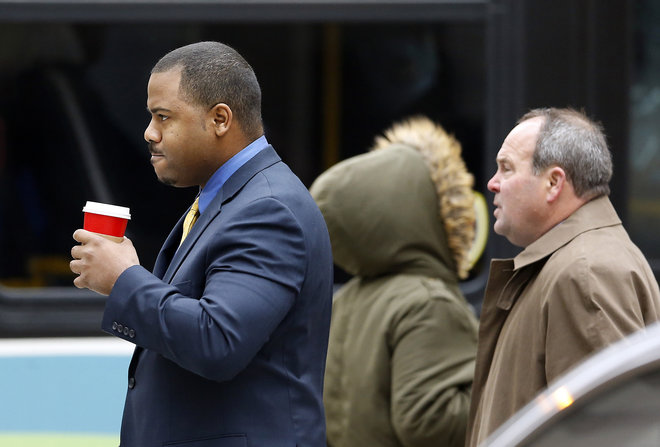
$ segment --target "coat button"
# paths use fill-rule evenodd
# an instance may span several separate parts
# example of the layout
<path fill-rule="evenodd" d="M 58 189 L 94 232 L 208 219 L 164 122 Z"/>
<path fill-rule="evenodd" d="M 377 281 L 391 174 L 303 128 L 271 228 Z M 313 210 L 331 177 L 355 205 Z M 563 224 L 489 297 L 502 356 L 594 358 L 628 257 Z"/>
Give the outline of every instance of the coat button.
<path fill-rule="evenodd" d="M 124 335 L 127 336 L 128 336 L 129 332 L 129 328 L 128 327 L 124 327 L 123 332 Z"/>
<path fill-rule="evenodd" d="M 130 329 L 128 335 L 131 338 L 135 338 L 135 331 L 134 329 Z"/>
<path fill-rule="evenodd" d="M 128 381 L 128 387 L 129 389 L 133 389 L 135 386 L 135 379 L 134 377 L 130 377 Z"/>
<path fill-rule="evenodd" d="M 117 322 L 113 322 L 112 325 L 112 330 L 117 330 L 118 325 Z"/>
<path fill-rule="evenodd" d="M 123 326 L 122 324 L 118 324 L 117 327 L 117 331 L 121 333 L 123 332 Z"/>

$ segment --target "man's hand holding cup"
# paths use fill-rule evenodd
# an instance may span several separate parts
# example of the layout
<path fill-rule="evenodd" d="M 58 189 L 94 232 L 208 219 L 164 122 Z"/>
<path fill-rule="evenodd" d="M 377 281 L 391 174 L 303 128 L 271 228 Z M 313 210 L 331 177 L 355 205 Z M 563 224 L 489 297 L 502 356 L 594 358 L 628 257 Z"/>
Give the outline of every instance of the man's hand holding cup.
<path fill-rule="evenodd" d="M 124 234 L 130 215 L 127 208 L 93 202 L 88 202 L 83 211 L 85 212 L 84 229 L 79 229 L 74 232 L 73 238 L 81 244 L 72 247 L 71 254 L 73 259 L 70 263 L 70 267 L 73 272 L 79 275 L 74 281 L 74 285 L 79 288 L 86 288 L 108 296 L 117 279 L 123 271 L 134 265 L 139 265 L 139 260 L 135 249 L 132 243 Z"/>

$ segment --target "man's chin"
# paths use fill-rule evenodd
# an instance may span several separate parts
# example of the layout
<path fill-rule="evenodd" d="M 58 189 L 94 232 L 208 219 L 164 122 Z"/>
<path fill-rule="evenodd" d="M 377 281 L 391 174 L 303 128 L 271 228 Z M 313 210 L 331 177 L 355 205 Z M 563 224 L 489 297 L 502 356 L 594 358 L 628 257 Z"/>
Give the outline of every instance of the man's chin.
<path fill-rule="evenodd" d="M 502 223 L 497 220 L 496 220 L 493 226 L 494 233 L 500 235 L 500 236 L 504 236 L 503 232 L 502 231 L 501 224 Z"/>
<path fill-rule="evenodd" d="M 175 181 L 173 179 L 166 177 L 159 176 L 157 173 L 157 177 L 160 182 L 166 185 L 175 187 L 177 186 Z"/>
<path fill-rule="evenodd" d="M 511 240 L 510 236 L 511 236 L 509 232 L 507 232 L 505 228 L 502 228 L 501 222 L 499 226 L 497 221 L 496 221 L 493 227 L 494 233 L 505 238 L 511 243 L 514 245 L 519 245 L 517 244 Z"/>
<path fill-rule="evenodd" d="M 156 175 L 160 183 L 177 188 L 186 188 L 194 186 L 197 186 L 197 184 L 189 182 L 182 181 L 180 178 L 178 179 L 173 178 L 166 175 L 160 175 L 156 171 Z"/>

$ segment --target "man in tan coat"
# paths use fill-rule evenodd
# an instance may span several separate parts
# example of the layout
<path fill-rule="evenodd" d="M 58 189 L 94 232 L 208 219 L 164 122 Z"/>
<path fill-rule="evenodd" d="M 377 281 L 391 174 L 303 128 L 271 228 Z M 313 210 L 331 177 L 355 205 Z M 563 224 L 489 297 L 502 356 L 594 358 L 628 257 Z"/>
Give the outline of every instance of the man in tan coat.
<path fill-rule="evenodd" d="M 493 260 L 481 314 L 478 350 L 471 406 L 467 446 L 476 446 L 557 377 L 595 351 L 660 319 L 660 294 L 657 282 L 644 256 L 629 238 L 608 198 L 612 167 L 611 158 L 601 127 L 573 109 L 536 109 L 523 116 L 505 140 L 497 156 L 497 171 L 487 185 L 494 194 L 495 218 L 494 231 L 525 250 L 512 259 Z"/>

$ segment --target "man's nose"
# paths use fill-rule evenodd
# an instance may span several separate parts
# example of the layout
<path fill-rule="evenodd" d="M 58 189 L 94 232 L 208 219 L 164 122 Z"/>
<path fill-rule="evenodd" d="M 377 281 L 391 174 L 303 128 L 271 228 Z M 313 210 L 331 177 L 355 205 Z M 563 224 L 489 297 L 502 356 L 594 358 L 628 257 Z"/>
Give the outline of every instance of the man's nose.
<path fill-rule="evenodd" d="M 160 142 L 161 138 L 161 134 L 160 133 L 153 125 L 153 119 L 149 124 L 145 130 L 144 135 L 144 139 L 148 142 Z"/>
<path fill-rule="evenodd" d="M 496 194 L 499 190 L 499 181 L 497 177 L 497 173 L 488 181 L 487 186 L 488 190 Z"/>

